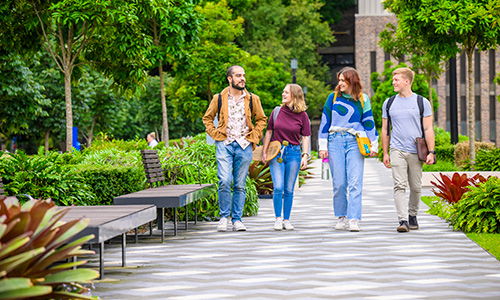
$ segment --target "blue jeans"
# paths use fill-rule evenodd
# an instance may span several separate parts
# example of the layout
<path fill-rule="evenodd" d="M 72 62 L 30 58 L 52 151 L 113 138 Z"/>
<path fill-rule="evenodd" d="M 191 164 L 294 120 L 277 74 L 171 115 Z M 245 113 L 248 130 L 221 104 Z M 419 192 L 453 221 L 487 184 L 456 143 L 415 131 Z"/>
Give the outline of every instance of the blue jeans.
<path fill-rule="evenodd" d="M 280 163 L 276 160 L 280 157 L 280 153 L 270 161 L 270 168 L 273 184 L 273 202 L 276 217 L 281 217 L 282 210 L 283 208 L 283 219 L 289 220 L 292 208 L 294 188 L 296 179 L 299 172 L 301 161 L 301 154 L 300 145 L 290 145 L 284 148 L 284 152 L 282 158 L 284 162 Z"/>
<path fill-rule="evenodd" d="M 336 132 L 328 136 L 328 153 L 333 185 L 333 203 L 335 216 L 340 217 L 346 216 L 349 219 L 356 219 L 361 220 L 362 208 L 362 190 L 363 184 L 364 156 L 361 155 L 356 139 L 352 134 L 345 132 Z"/>
<path fill-rule="evenodd" d="M 245 183 L 249 168 L 253 155 L 252 145 L 250 145 L 243 150 L 237 142 L 233 142 L 227 146 L 221 141 L 216 141 L 217 172 L 219 183 L 218 194 L 219 200 L 220 216 L 228 218 L 231 213 L 232 222 L 241 221 L 245 200 Z M 233 183 L 233 194 L 231 198 L 231 183 Z"/>

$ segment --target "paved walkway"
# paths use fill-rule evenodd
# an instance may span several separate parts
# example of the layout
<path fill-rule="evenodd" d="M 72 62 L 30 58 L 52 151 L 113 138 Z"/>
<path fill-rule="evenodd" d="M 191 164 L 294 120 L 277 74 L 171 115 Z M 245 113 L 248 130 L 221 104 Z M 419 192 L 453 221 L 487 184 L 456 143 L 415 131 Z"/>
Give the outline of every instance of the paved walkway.
<path fill-rule="evenodd" d="M 262 199 L 258 216 L 243 219 L 249 231 L 216 233 L 216 223 L 199 223 L 196 229 L 180 232 L 179 236 L 168 238 L 162 245 L 158 238 L 127 247 L 127 263 L 131 268 L 106 269 L 105 279 L 96 283 L 93 295 L 108 299 L 324 299 L 500 299 L 500 262 L 460 232 L 453 232 L 444 221 L 435 216 L 426 214 L 427 207 L 423 204 L 419 215 L 421 229 L 407 233 L 396 233 L 397 219 L 392 198 L 392 181 L 390 171 L 374 159 L 367 159 L 365 166 L 365 179 L 363 196 L 363 219 L 358 233 L 334 230 L 335 221 L 333 216 L 331 182 L 321 180 L 319 160 L 313 164 L 315 175 L 296 193 L 291 220 L 296 230 L 277 232 L 273 230 L 274 219 L 271 199 Z M 121 261 L 119 244 L 106 249 L 105 266 L 119 266 Z"/>

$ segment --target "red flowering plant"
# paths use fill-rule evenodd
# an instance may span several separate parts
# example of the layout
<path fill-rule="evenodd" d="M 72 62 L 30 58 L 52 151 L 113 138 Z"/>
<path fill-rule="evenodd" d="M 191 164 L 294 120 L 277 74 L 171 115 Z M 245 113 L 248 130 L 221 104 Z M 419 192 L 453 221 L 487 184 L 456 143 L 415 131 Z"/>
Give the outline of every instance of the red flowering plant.
<path fill-rule="evenodd" d="M 435 195 L 445 200 L 449 203 L 453 204 L 458 202 L 462 197 L 462 195 L 468 191 L 468 187 L 472 185 L 477 186 L 482 183 L 486 182 L 489 177 L 487 178 L 479 174 L 474 175 L 473 177 L 468 177 L 466 173 L 460 174 L 456 172 L 451 177 L 439 172 L 440 178 L 433 176 L 437 179 L 438 183 L 431 181 L 431 182 L 437 189 L 437 190 L 433 188 L 432 190 Z"/>

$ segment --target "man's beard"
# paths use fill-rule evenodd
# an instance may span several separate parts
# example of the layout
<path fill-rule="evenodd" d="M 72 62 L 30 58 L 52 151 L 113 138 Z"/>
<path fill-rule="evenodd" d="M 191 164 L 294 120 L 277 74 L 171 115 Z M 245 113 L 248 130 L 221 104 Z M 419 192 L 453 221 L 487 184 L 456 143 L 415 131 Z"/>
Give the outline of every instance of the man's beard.
<path fill-rule="evenodd" d="M 245 88 L 243 84 L 243 87 L 242 87 L 235 85 L 234 80 L 231 84 L 231 87 L 241 91 L 242 90 L 246 89 Z"/>

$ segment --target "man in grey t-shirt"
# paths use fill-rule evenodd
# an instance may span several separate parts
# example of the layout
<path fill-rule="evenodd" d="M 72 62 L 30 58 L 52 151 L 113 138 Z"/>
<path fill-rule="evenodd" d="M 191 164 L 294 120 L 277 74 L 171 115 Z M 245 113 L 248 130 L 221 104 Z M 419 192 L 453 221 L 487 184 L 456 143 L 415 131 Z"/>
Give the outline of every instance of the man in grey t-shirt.
<path fill-rule="evenodd" d="M 417 94 L 412 92 L 411 87 L 415 73 L 410 68 L 398 68 L 392 72 L 394 90 L 397 94 L 389 109 L 389 113 L 392 127 L 391 135 L 388 135 L 388 117 L 386 108 L 389 99 L 384 101 L 382 115 L 382 132 L 381 137 L 383 152 L 383 163 L 388 168 L 392 168 L 392 172 L 394 184 L 394 199 L 399 221 L 398 232 L 407 232 L 411 229 L 414 230 L 419 228 L 417 217 L 421 193 L 421 182 L 423 162 L 418 159 L 415 139 L 422 136 L 420 113 L 417 101 Z M 423 127 L 429 152 L 425 164 L 433 164 L 435 157 L 434 146 L 435 148 L 431 104 L 425 97 L 423 101 L 424 106 L 423 117 Z M 409 184 L 410 191 L 409 201 L 406 201 L 406 188 Z M 389 141 L 390 143 L 390 154 L 389 151 Z"/>

